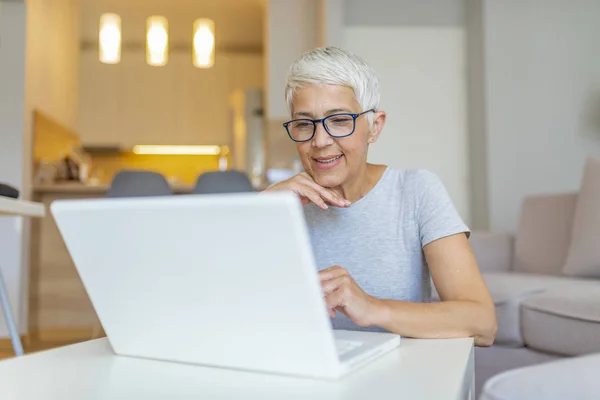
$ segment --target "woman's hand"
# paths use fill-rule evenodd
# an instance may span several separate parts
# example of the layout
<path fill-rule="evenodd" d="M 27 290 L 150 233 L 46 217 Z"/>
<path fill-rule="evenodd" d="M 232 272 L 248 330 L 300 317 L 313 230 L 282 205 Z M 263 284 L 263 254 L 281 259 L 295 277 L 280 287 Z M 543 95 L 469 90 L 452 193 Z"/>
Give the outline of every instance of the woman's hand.
<path fill-rule="evenodd" d="M 333 266 L 319 272 L 322 287 L 330 316 L 334 317 L 337 310 L 348 317 L 356 324 L 363 327 L 372 325 L 376 313 L 380 311 L 379 301 L 362 290 L 350 275 L 347 270 L 339 266 Z"/>
<path fill-rule="evenodd" d="M 303 172 L 268 188 L 264 191 L 281 190 L 290 190 L 296 193 L 300 198 L 303 205 L 305 205 L 312 202 L 322 209 L 328 209 L 328 204 L 340 207 L 348 207 L 351 203 L 332 190 L 319 185 L 305 172 Z"/>

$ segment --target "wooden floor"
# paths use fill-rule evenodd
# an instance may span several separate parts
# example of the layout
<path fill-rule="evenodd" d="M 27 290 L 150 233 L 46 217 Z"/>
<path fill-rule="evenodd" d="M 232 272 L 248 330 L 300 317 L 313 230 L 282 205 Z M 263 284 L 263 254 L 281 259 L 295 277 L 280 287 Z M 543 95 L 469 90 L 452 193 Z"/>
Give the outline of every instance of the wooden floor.
<path fill-rule="evenodd" d="M 40 335 L 34 335 L 22 339 L 22 342 L 25 354 L 29 354 L 42 351 L 77 343 L 105 336 L 102 331 L 99 336 L 89 335 L 85 332 L 79 331 L 62 331 L 58 332 L 54 331 L 45 332 Z M 0 339 L 0 360 L 2 360 L 14 357 L 14 351 L 13 351 L 10 339 Z"/>

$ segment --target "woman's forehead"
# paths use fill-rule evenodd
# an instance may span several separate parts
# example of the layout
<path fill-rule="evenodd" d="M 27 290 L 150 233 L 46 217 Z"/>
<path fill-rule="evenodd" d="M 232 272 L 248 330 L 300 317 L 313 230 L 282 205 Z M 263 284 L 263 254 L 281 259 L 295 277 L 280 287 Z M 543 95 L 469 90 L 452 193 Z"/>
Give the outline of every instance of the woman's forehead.
<path fill-rule="evenodd" d="M 292 99 L 292 112 L 302 111 L 304 109 L 324 111 L 326 110 L 341 109 L 356 110 L 356 107 L 359 106 L 353 91 L 350 87 L 338 85 L 312 85 L 300 88 L 296 90 Z"/>

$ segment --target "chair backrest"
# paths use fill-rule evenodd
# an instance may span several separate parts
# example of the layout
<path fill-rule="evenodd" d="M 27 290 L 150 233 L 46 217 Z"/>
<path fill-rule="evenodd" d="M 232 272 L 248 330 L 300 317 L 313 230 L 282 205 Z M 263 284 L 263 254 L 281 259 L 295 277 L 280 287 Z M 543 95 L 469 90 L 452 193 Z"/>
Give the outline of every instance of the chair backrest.
<path fill-rule="evenodd" d="M 164 176 L 157 172 L 141 170 L 120 170 L 114 177 L 111 183 L 107 196 L 111 198 L 122 197 L 164 196 L 173 194 L 172 190 Z"/>
<path fill-rule="evenodd" d="M 243 172 L 235 170 L 231 170 L 229 171 L 215 171 L 207 172 L 199 176 L 193 190 L 193 194 L 225 193 L 244 192 L 252 192 L 254 189 L 248 176 Z"/>

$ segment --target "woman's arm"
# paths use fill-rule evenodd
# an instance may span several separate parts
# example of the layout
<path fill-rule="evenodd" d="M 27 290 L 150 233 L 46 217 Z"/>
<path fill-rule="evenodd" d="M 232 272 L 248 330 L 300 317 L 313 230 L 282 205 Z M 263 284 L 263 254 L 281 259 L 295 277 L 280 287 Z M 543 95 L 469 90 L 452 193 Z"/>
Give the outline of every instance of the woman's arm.
<path fill-rule="evenodd" d="M 321 279 L 330 313 L 334 310 L 342 312 L 359 325 L 364 326 L 374 325 L 403 336 L 421 338 L 439 338 L 474 337 L 476 346 L 492 346 L 497 328 L 494 304 L 479 271 L 477 263 L 465 235 L 461 233 L 436 240 L 426 245 L 424 251 L 434 283 L 442 301 L 437 303 L 414 303 L 395 300 L 377 299 L 368 295 L 360 289 L 344 268 L 336 267 L 321 271 Z"/>
<path fill-rule="evenodd" d="M 494 304 L 481 275 L 476 261 L 465 234 L 457 234 L 431 242 L 424 247 L 425 256 L 436 288 L 440 296 L 441 302 L 433 303 L 412 303 L 390 300 L 381 300 L 374 317 L 373 323 L 385 329 L 410 337 L 431 338 L 474 337 L 477 346 L 489 346 L 493 344 L 497 328 L 497 324 Z"/>

